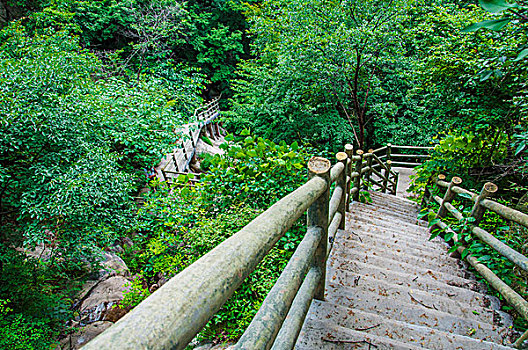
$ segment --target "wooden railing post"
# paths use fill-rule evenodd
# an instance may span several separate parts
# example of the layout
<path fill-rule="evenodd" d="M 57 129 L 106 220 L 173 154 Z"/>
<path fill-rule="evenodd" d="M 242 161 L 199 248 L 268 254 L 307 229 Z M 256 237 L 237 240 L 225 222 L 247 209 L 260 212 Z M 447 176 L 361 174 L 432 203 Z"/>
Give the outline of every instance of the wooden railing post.
<path fill-rule="evenodd" d="M 387 160 L 386 163 L 386 169 L 384 169 L 384 171 L 383 176 L 384 174 L 383 183 L 382 192 L 385 193 L 387 192 L 388 186 L 388 180 L 390 175 L 391 165 L 391 160 Z M 389 157 L 390 154 L 391 153 L 387 153 Z M 390 145 L 391 144 L 387 145 L 390 146 Z M 389 147 L 388 150 L 389 152 Z"/>
<path fill-rule="evenodd" d="M 365 189 L 368 189 L 369 184 L 370 186 L 370 181 L 372 174 L 372 166 L 373 154 L 374 150 L 373 149 L 369 149 L 368 151 L 367 164 L 368 169 L 369 169 L 366 174 L 366 177 L 365 181 L 366 185 L 364 185 Z"/>
<path fill-rule="evenodd" d="M 345 229 L 346 205 L 346 187 L 348 172 L 347 165 L 348 155 L 344 152 L 338 152 L 336 156 L 337 161 L 343 164 L 344 168 L 336 183 L 336 187 L 341 187 L 343 195 L 342 196 L 338 208 L 338 212 L 342 215 L 339 227 L 339 229 Z"/>
<path fill-rule="evenodd" d="M 454 176 L 451 180 L 451 181 L 443 198 L 439 209 L 436 215 L 437 218 L 444 218 L 447 213 L 447 210 L 445 206 L 445 203 L 451 203 L 452 201 L 456 196 L 456 194 L 452 189 L 453 186 L 457 186 L 461 184 L 463 180 L 459 177 Z"/>
<path fill-rule="evenodd" d="M 354 180 L 354 185 L 357 189 L 357 190 L 353 195 L 353 199 L 354 201 L 358 201 L 361 188 L 361 175 L 362 169 L 363 155 L 363 151 L 361 150 L 357 150 L 356 153 L 359 157 L 360 158 L 356 161 L 355 170 L 358 174 L 358 175 Z"/>
<path fill-rule="evenodd" d="M 348 164 L 347 169 L 348 167 L 347 173 L 349 176 L 352 174 L 353 164 L 352 158 L 353 154 L 353 146 L 350 144 L 346 144 L 345 147 L 345 154 L 346 152 L 348 158 L 347 163 Z M 348 212 L 349 208 L 351 199 L 350 192 L 352 186 L 350 185 L 353 183 L 353 179 L 351 177 L 350 179 L 347 183 L 346 192 L 347 199 L 346 200 L 346 209 Z"/>
<path fill-rule="evenodd" d="M 393 179 L 394 183 L 391 193 L 392 195 L 396 195 L 397 191 L 397 187 L 399 179 L 399 172 L 395 172 L 395 175 Z"/>
<path fill-rule="evenodd" d="M 314 298 L 321 300 L 324 300 L 325 283 L 326 275 L 326 261 L 328 241 L 328 216 L 329 212 L 330 176 L 330 172 L 331 164 L 329 160 L 321 157 L 313 157 L 308 163 L 308 169 L 309 179 L 310 179 L 316 176 L 323 178 L 327 183 L 326 190 L 308 209 L 307 214 L 307 227 L 309 228 L 315 226 L 322 228 L 323 231 L 321 241 L 315 253 L 314 264 L 319 268 L 322 275 L 320 282 L 316 290 Z"/>
<path fill-rule="evenodd" d="M 429 187 L 430 186 L 432 185 L 433 181 L 433 175 L 431 175 L 428 179 L 428 180 L 424 188 L 424 191 L 421 203 L 421 208 L 423 209 L 428 204 L 430 200 L 428 196 L 430 192 Z"/>
<path fill-rule="evenodd" d="M 490 182 L 484 183 L 484 185 L 480 193 L 476 199 L 473 207 L 471 212 L 471 216 L 476 220 L 471 224 L 477 226 L 482 219 L 483 215 L 484 215 L 485 209 L 480 202 L 484 199 L 494 194 L 498 190 L 498 186 Z"/>
<path fill-rule="evenodd" d="M 391 160 L 392 150 L 392 145 L 393 144 L 389 143 L 387 145 L 386 155 L 386 159 L 387 161 Z"/>

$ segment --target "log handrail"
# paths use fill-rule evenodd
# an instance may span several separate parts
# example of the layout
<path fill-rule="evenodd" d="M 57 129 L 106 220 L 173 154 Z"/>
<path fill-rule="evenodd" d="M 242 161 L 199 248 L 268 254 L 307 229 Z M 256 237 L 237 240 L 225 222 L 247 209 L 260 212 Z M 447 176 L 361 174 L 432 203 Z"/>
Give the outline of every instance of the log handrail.
<path fill-rule="evenodd" d="M 239 231 L 172 278 L 118 321 L 83 347 L 83 349 L 183 349 L 216 313 L 279 240 L 306 211 L 307 218 L 306 234 L 250 324 L 236 345 L 235 349 L 293 348 L 312 299 L 324 299 L 326 263 L 336 231 L 345 228 L 345 213 L 352 198 L 356 201 L 371 171 L 384 175 L 373 169 L 372 160 L 377 158 L 372 152 L 366 154 L 370 159 L 366 159 L 362 150 L 357 150 L 355 156 L 351 145 L 346 145 L 345 152 L 336 153 L 337 164 L 333 165 L 326 158 L 314 157 L 308 162 L 309 177 L 307 182 L 277 202 Z M 390 161 L 383 163 L 378 157 L 376 162 L 387 171 L 384 178 L 392 186 L 391 193 L 396 194 L 397 174 L 390 169 Z M 212 119 L 209 108 L 198 114 Z M 218 105 L 217 101 L 211 104 Z"/>
<path fill-rule="evenodd" d="M 463 214 L 450 203 L 458 196 L 470 201 L 473 207 L 471 212 L 474 222 L 465 229 L 498 253 L 506 258 L 523 270 L 528 272 L 528 258 L 495 237 L 487 231 L 478 226 L 486 210 L 496 213 L 506 219 L 528 228 L 528 215 L 517 210 L 506 206 L 487 198 L 497 191 L 498 187 L 492 183 L 486 183 L 479 194 L 465 189 L 459 186 L 462 181 L 459 177 L 454 177 L 450 182 L 446 182 L 444 174 L 429 180 L 425 188 L 424 199 L 422 206 L 428 201 L 435 201 L 440 206 L 435 218 L 441 219 L 434 225 L 453 234 L 453 242 L 459 242 L 458 233 L 452 230 L 442 219 L 449 213 L 459 221 L 465 220 Z M 528 302 L 481 262 L 470 254 L 465 254 L 466 247 L 460 244 L 456 251 L 465 257 L 465 260 L 476 269 L 489 284 L 502 295 L 505 299 L 524 319 L 528 320 Z M 434 195 L 428 186 L 434 184 L 439 187 L 447 189 L 444 198 Z M 514 343 L 514 347 L 519 347 L 527 336 L 528 331 Z"/>

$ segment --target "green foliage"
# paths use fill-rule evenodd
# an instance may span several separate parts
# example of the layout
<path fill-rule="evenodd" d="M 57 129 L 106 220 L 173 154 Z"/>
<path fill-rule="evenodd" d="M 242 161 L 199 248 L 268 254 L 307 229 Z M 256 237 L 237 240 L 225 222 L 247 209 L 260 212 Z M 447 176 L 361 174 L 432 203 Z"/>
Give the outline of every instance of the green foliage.
<path fill-rule="evenodd" d="M 118 303 L 117 307 L 124 309 L 131 309 L 138 305 L 142 301 L 148 297 L 151 294 L 148 289 L 144 285 L 143 281 L 139 278 L 136 277 L 130 282 L 125 285 L 128 289 L 127 291 L 123 292 L 123 299 Z"/>
<path fill-rule="evenodd" d="M 398 108 L 398 102 L 390 98 L 391 83 L 395 83 L 394 71 L 401 68 L 403 49 L 402 43 L 397 37 L 402 15 L 407 5 L 407 1 L 352 1 L 344 3 L 319 1 L 286 1 L 270 0 L 249 8 L 252 25 L 252 32 L 256 37 L 257 58 L 244 62 L 240 67 L 241 78 L 235 82 L 236 95 L 233 101 L 233 115 L 229 122 L 237 128 L 250 127 L 259 134 L 274 140 L 307 140 L 315 142 L 328 142 L 336 147 L 354 140 L 364 146 L 366 127 L 372 120 L 385 118 L 394 114 Z"/>
<path fill-rule="evenodd" d="M 8 307 L 10 301 L 6 300 L 0 299 L 0 348 L 7 350 L 38 350 L 51 348 L 53 344 L 53 332 L 48 325 L 41 321 L 28 319 L 21 314 L 10 314 L 13 310 Z"/>
<path fill-rule="evenodd" d="M 145 196 L 145 204 L 139 209 L 134 232 L 134 245 L 127 249 L 124 258 L 131 271 L 144 277 L 149 285 L 156 283 L 162 278 L 172 277 L 241 229 L 276 201 L 295 189 L 306 180 L 305 165 L 308 158 L 308 150 L 295 143 L 289 146 L 283 142 L 276 144 L 268 140 L 252 136 L 247 129 L 240 137 L 226 136 L 228 142 L 221 145 L 226 154 L 205 157 L 209 163 L 209 173 L 203 174 L 201 182 L 191 186 L 186 176 L 177 180 L 175 185 L 170 188 L 155 182 L 151 183 L 152 189 Z M 233 340 L 240 336 L 253 317 L 301 239 L 303 224 L 300 219 L 284 236 L 230 299 L 201 332 L 200 337 Z M 138 282 L 126 296 L 125 307 L 134 306 L 147 295 L 145 287 Z"/>
<path fill-rule="evenodd" d="M 463 220 L 456 220 L 449 214 L 442 220 L 448 224 L 446 229 L 433 228 L 430 240 L 440 235 L 451 245 L 449 252 L 454 252 L 461 246 L 466 247 L 462 255 L 462 259 L 470 254 L 496 274 L 501 279 L 525 298 L 528 296 L 528 286 L 526 282 L 527 274 L 506 258 L 482 241 L 471 234 L 471 229 L 475 223 L 475 218 L 470 216 L 473 204 L 471 200 L 466 202 L 469 196 L 463 195 L 461 200 L 456 200 L 452 203 L 463 216 Z M 520 225 L 502 218 L 499 214 L 487 210 L 478 226 L 490 233 L 501 242 L 524 255 L 528 255 L 528 247 L 525 243 L 528 236 L 528 231 Z M 428 208 L 424 208 L 418 217 L 428 219 L 429 227 L 436 225 L 441 219 L 437 218 L 435 213 L 439 210 L 436 202 L 432 202 Z M 516 327 L 520 330 L 526 329 L 528 325 L 522 317 L 516 317 Z M 503 300 L 503 297 L 490 286 L 489 292 Z M 501 204 L 512 207 L 512 203 L 502 200 L 498 200 Z M 505 304 L 503 309 L 515 313 L 512 307 Z M 441 196 L 443 191 L 433 187 L 431 190 Z M 459 239 L 456 243 L 453 239 L 455 233 Z M 483 282 L 487 283 L 482 277 Z"/>
<path fill-rule="evenodd" d="M 210 195 L 209 202 L 214 204 L 213 210 L 221 212 L 225 208 L 230 206 L 235 201 L 245 201 L 252 206 L 260 208 L 267 208 L 277 200 L 296 189 L 306 177 L 305 166 L 309 157 L 307 150 L 295 142 L 290 145 L 283 141 L 277 144 L 267 139 L 251 135 L 248 130 L 244 130 L 236 141 L 232 135 L 225 136 L 228 142 L 220 146 L 225 151 L 225 155 L 216 155 L 210 160 L 211 164 L 208 174 L 203 177 L 208 187 Z M 233 196 L 234 192 L 238 196 Z"/>

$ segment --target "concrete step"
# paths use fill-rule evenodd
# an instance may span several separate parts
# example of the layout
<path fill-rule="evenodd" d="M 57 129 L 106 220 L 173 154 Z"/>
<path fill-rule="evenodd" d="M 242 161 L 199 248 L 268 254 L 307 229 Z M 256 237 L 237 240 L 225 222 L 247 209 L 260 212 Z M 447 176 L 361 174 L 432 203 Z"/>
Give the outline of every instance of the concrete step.
<path fill-rule="evenodd" d="M 353 213 L 360 212 L 367 213 L 376 214 L 380 216 L 386 216 L 395 217 L 408 222 L 422 226 L 428 226 L 425 222 L 417 219 L 416 213 L 407 213 L 397 212 L 391 209 L 386 207 L 369 204 L 355 202 L 350 204 L 349 212 Z"/>
<path fill-rule="evenodd" d="M 376 198 L 380 200 L 384 200 L 388 201 L 402 205 L 406 205 L 414 208 L 419 209 L 419 204 L 415 202 L 405 198 L 395 196 L 387 193 L 383 193 L 376 191 L 369 191 L 371 198 Z"/>
<path fill-rule="evenodd" d="M 360 216 L 352 214 L 353 215 L 347 217 L 347 221 L 351 224 L 358 223 L 370 224 L 385 228 L 402 230 L 400 232 L 405 235 L 410 234 L 416 235 L 421 234 L 428 238 L 428 230 L 421 226 L 399 220 L 391 218 L 380 218 L 369 216 Z"/>
<path fill-rule="evenodd" d="M 403 235 L 399 232 L 377 227 L 372 225 L 356 224 L 349 224 L 347 227 L 347 239 L 352 240 L 358 240 L 362 242 L 381 241 L 399 245 L 402 247 L 416 248 L 425 250 L 431 252 L 436 252 L 440 255 L 441 254 L 448 255 L 448 246 L 440 237 L 428 242 L 427 237 L 412 237 Z"/>
<path fill-rule="evenodd" d="M 335 274 L 333 275 L 328 275 L 327 293 L 330 294 L 344 296 L 349 300 L 353 300 L 355 308 L 366 309 L 373 307 L 373 304 L 380 306 L 382 305 L 377 302 L 386 303 L 393 306 L 398 305 L 413 305 L 428 309 L 444 312 L 461 318 L 465 318 L 487 323 L 494 324 L 494 317 L 497 317 L 492 309 L 479 306 L 471 306 L 454 299 L 403 285 L 399 285 L 388 282 L 382 280 L 378 280 L 371 276 L 358 276 L 350 286 L 342 284 Z"/>
<path fill-rule="evenodd" d="M 483 294 L 486 290 L 481 290 L 484 286 L 476 281 L 460 279 L 448 281 L 442 281 L 435 279 L 430 275 L 423 275 L 399 272 L 376 267 L 369 265 L 356 262 L 354 265 L 358 267 L 357 271 L 350 271 L 332 268 L 330 265 L 327 270 L 328 281 L 347 287 L 351 287 L 364 276 L 371 277 L 377 280 L 402 286 L 412 289 L 418 289 L 429 293 L 447 298 L 451 298 L 472 307 L 480 307 L 498 310 L 500 307 L 500 301 L 496 297 Z M 457 285 L 464 285 L 464 287 L 457 287 Z"/>
<path fill-rule="evenodd" d="M 364 229 L 353 230 L 354 233 L 337 233 L 335 239 L 336 243 L 338 241 L 344 243 L 348 249 L 353 249 L 357 246 L 365 245 L 373 249 L 387 250 L 400 253 L 403 252 L 417 256 L 427 257 L 433 259 L 448 257 L 448 258 L 453 260 L 445 250 L 436 250 L 421 246 L 419 244 L 413 245 L 405 244 L 409 242 L 400 240 L 395 242 L 393 239 L 382 239 L 378 237 L 364 233 Z"/>
<path fill-rule="evenodd" d="M 368 350 L 372 349 L 381 350 L 422 350 L 425 348 L 400 342 L 388 337 L 382 337 L 351 329 L 339 326 L 329 322 L 307 318 L 304 324 L 294 349 L 297 350 L 314 350 L 318 349 L 323 350 Z"/>
<path fill-rule="evenodd" d="M 350 227 L 356 228 L 365 227 L 369 229 L 369 231 L 377 231 L 378 233 L 390 235 L 394 237 L 408 238 L 425 242 L 429 242 L 430 235 L 429 231 L 425 229 L 416 227 L 406 227 L 398 228 L 398 226 L 392 225 L 381 225 L 376 223 L 368 222 L 352 216 L 346 216 L 345 226 L 347 230 Z M 432 245 L 437 244 L 433 242 L 444 242 L 444 240 L 438 237 L 437 239 L 431 241 Z"/>
<path fill-rule="evenodd" d="M 417 302 L 413 304 L 409 295 L 406 296 L 409 302 L 395 298 L 390 298 L 382 291 L 377 290 L 370 293 L 364 293 L 360 298 L 356 298 L 354 291 L 339 285 L 328 284 L 327 287 L 326 301 L 352 309 L 358 309 L 367 312 L 374 313 L 385 318 L 417 325 L 421 325 L 443 331 L 462 335 L 466 335 L 468 332 L 475 333 L 475 337 L 483 337 L 490 336 L 499 332 L 502 325 L 502 317 L 497 314 L 496 324 L 480 321 L 473 318 L 467 318 L 447 313 L 439 310 L 435 310 L 432 305 L 424 306 Z"/>
<path fill-rule="evenodd" d="M 388 243 L 384 245 L 375 245 L 365 244 L 357 240 L 347 240 L 342 238 L 342 236 L 336 236 L 334 243 L 334 249 L 345 252 L 353 250 L 359 251 L 373 255 L 387 257 L 392 259 L 409 263 L 418 263 L 420 264 L 425 263 L 428 267 L 433 268 L 440 266 L 450 266 L 457 269 L 465 268 L 460 259 L 451 258 L 448 254 L 437 254 L 420 250 L 415 248 L 403 247 L 397 243 L 393 244 Z M 356 231 L 359 235 L 362 233 Z"/>
<path fill-rule="evenodd" d="M 386 203 L 380 203 L 368 202 L 364 203 L 355 201 L 357 202 L 351 202 L 349 208 L 353 209 L 354 207 L 359 206 L 374 208 L 384 209 L 392 215 L 396 214 L 397 215 L 406 216 L 416 218 L 418 213 L 418 210 L 414 208 L 408 208 L 402 207 L 398 204 L 394 205 L 388 202 Z"/>
<path fill-rule="evenodd" d="M 385 267 L 390 270 L 421 273 L 428 273 L 420 266 L 426 266 L 428 270 L 438 274 L 456 276 L 468 279 L 471 279 L 472 276 L 466 271 L 453 266 L 445 265 L 434 265 L 425 259 L 421 261 L 418 259 L 411 259 L 407 256 L 403 255 L 399 256 L 397 255 L 387 256 L 356 250 L 343 251 L 339 246 L 334 244 L 332 251 L 332 258 L 345 264 L 355 261 L 372 264 L 381 267 Z"/>
<path fill-rule="evenodd" d="M 383 206 L 397 210 L 411 212 L 418 212 L 420 209 L 417 204 L 399 197 L 391 196 L 393 195 L 382 194 L 374 192 L 370 192 L 370 197 L 373 205 Z"/>
<path fill-rule="evenodd" d="M 490 349 L 509 349 L 510 342 L 508 338 L 507 329 L 503 329 L 507 334 L 501 334 L 493 332 L 490 336 L 486 336 L 482 339 L 475 337 L 475 332 L 468 330 L 466 335 L 453 334 L 448 332 L 440 331 L 429 327 L 416 325 L 394 320 L 387 319 L 378 315 L 355 309 L 351 309 L 338 305 L 322 301 L 314 300 L 310 308 L 307 318 L 314 320 L 324 320 L 325 323 L 331 324 L 376 336 L 383 337 L 389 337 L 394 340 L 404 343 L 435 350 L 452 349 L 456 348 L 485 350 Z"/>

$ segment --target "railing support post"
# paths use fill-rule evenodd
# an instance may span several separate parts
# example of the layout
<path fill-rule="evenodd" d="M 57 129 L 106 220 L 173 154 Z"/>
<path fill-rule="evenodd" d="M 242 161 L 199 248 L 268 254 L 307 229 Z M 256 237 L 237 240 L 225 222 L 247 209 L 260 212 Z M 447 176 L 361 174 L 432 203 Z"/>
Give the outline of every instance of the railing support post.
<path fill-rule="evenodd" d="M 369 149 L 368 151 L 367 162 L 367 166 L 369 170 L 368 170 L 366 174 L 366 178 L 364 186 L 365 189 L 368 189 L 368 186 L 370 186 L 370 181 L 372 174 L 372 166 L 373 154 L 374 150 L 373 149 Z"/>
<path fill-rule="evenodd" d="M 459 177 L 454 176 L 451 180 L 451 181 L 443 198 L 439 209 L 436 215 L 437 218 L 443 218 L 447 214 L 447 210 L 445 206 L 445 203 L 451 203 L 454 198 L 455 198 L 456 194 L 452 189 L 453 186 L 457 186 L 461 184 L 463 180 Z"/>
<path fill-rule="evenodd" d="M 484 215 L 485 209 L 480 202 L 484 199 L 494 194 L 498 190 L 498 186 L 490 182 L 484 183 L 484 185 L 480 193 L 476 199 L 470 215 L 476 220 L 471 224 L 477 226 L 482 219 L 483 215 Z"/>
<path fill-rule="evenodd" d="M 431 175 L 428 179 L 428 180 L 424 188 L 424 191 L 421 203 L 421 209 L 425 208 L 425 206 L 429 203 L 429 199 L 428 196 L 430 192 L 429 187 L 430 186 L 432 185 L 433 179 L 433 175 Z"/>
<path fill-rule="evenodd" d="M 392 150 L 392 145 L 393 144 L 389 143 L 387 145 L 386 155 L 386 159 L 387 161 L 391 160 Z"/>
<path fill-rule="evenodd" d="M 354 180 L 354 185 L 357 189 L 357 190 L 353 195 L 353 199 L 354 201 L 358 201 L 361 188 L 361 171 L 362 173 L 363 151 L 361 150 L 357 150 L 356 153 L 359 157 L 360 158 L 356 161 L 355 170 L 358 174 L 358 175 Z"/>
<path fill-rule="evenodd" d="M 347 174 L 350 176 L 352 173 L 353 165 L 352 161 L 353 151 L 353 145 L 349 144 L 345 144 L 345 154 L 346 152 L 348 158 L 347 163 Z M 350 179 L 347 183 L 346 190 L 346 210 L 348 211 L 350 206 L 351 196 L 350 197 L 351 184 L 353 183 L 353 179 L 351 177 Z"/>
<path fill-rule="evenodd" d="M 344 152 L 338 152 L 336 156 L 337 161 L 343 164 L 344 168 L 336 183 L 336 187 L 340 187 L 342 190 L 342 194 L 340 202 L 338 208 L 338 212 L 342 215 L 339 227 L 339 229 L 345 229 L 346 203 L 346 187 L 348 172 L 347 165 L 348 155 Z"/>
<path fill-rule="evenodd" d="M 396 195 L 397 193 L 397 189 L 399 178 L 399 172 L 395 172 L 395 175 L 393 179 L 394 183 L 391 193 L 392 195 Z"/>
<path fill-rule="evenodd" d="M 321 300 L 325 300 L 324 299 L 326 272 L 326 262 L 328 239 L 328 224 L 330 183 L 330 172 L 331 164 L 329 160 L 321 157 L 313 157 L 308 163 L 308 169 L 309 179 L 310 179 L 316 176 L 323 178 L 327 183 L 326 190 L 308 209 L 307 214 L 307 227 L 309 228 L 315 226 L 322 228 L 323 231 L 321 241 L 315 253 L 314 261 L 314 265 L 318 267 L 322 274 L 320 282 L 316 290 L 314 298 Z"/>
<path fill-rule="evenodd" d="M 382 192 L 385 193 L 387 192 L 388 188 L 388 180 L 390 175 L 391 165 L 391 160 L 387 160 L 386 163 L 386 169 L 384 169 L 384 173 L 383 174 L 384 176 L 383 181 L 383 185 Z M 386 153 L 389 155 L 390 155 L 390 153 Z M 389 145 L 390 147 L 390 144 Z"/>

